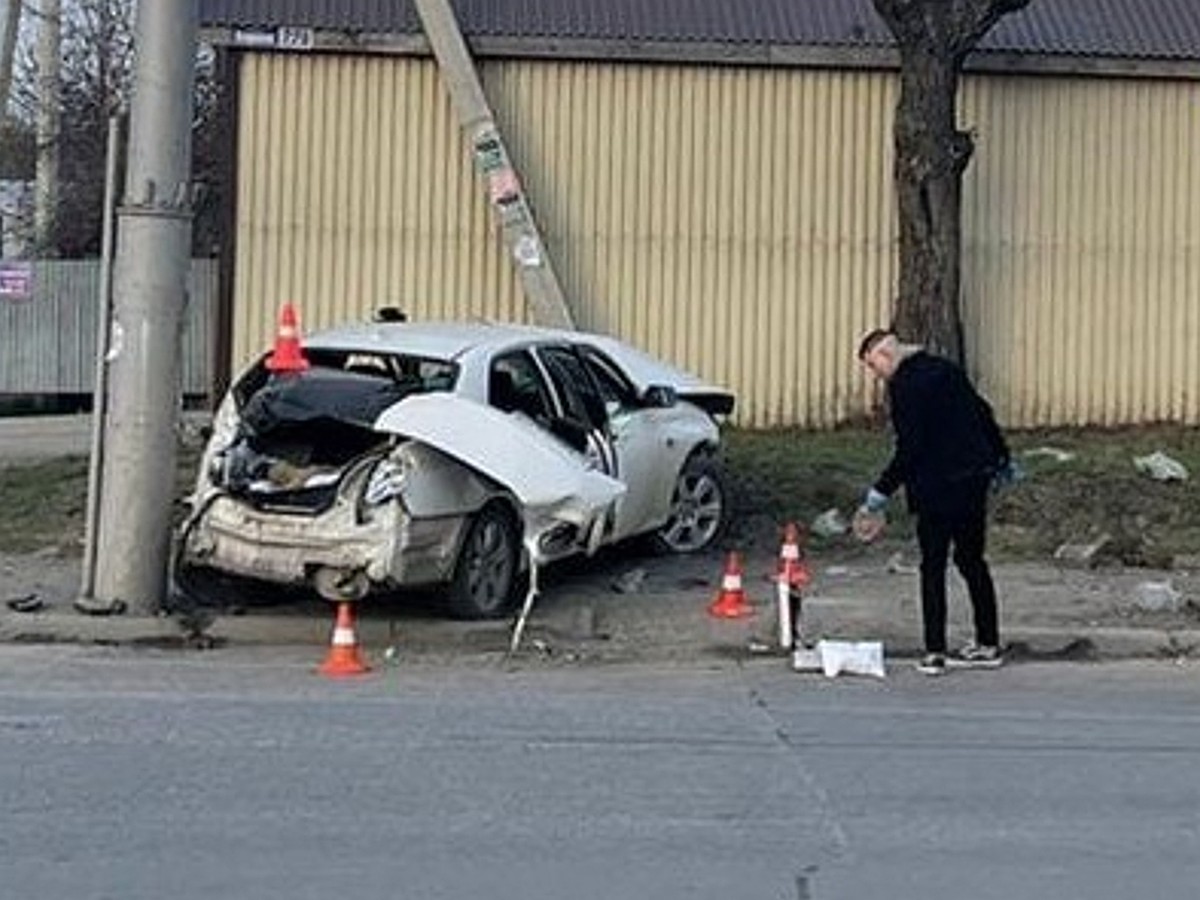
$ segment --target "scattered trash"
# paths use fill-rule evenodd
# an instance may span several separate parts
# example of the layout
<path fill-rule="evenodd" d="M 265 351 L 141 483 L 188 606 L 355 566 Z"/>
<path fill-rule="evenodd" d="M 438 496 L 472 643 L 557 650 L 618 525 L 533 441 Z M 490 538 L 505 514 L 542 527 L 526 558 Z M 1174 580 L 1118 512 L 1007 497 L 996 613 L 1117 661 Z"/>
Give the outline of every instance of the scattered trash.
<path fill-rule="evenodd" d="M 825 676 L 831 678 L 843 673 L 864 675 L 881 678 L 885 677 L 882 643 L 877 641 L 866 641 L 854 642 L 830 640 L 820 640 L 816 649 L 820 657 L 822 669 Z"/>
<path fill-rule="evenodd" d="M 390 645 L 384 649 L 384 660 L 388 663 L 393 665 L 399 663 L 399 648 L 394 645 Z"/>
<path fill-rule="evenodd" d="M 30 613 L 40 611 L 45 606 L 42 600 L 35 592 L 18 597 L 16 597 L 6 600 L 6 606 L 11 610 L 22 613 Z"/>
<path fill-rule="evenodd" d="M 747 643 L 747 652 L 756 655 L 761 655 L 773 652 L 774 648 L 772 645 L 758 637 L 751 637 Z"/>
<path fill-rule="evenodd" d="M 824 571 L 827 576 L 836 577 L 846 576 L 850 574 L 850 570 L 849 567 L 842 565 L 835 565 L 831 566 L 828 566 Z"/>
<path fill-rule="evenodd" d="M 642 590 L 648 573 L 644 568 L 638 567 L 626 572 L 613 581 L 611 587 L 614 592 L 622 594 L 636 594 Z"/>
<path fill-rule="evenodd" d="M 1187 480 L 1189 476 L 1188 470 L 1179 462 L 1161 451 L 1156 451 L 1155 453 L 1140 457 L 1134 457 L 1133 464 L 1138 471 L 1158 481 Z"/>
<path fill-rule="evenodd" d="M 552 656 L 554 651 L 552 646 L 545 640 L 538 638 L 533 638 L 530 643 L 533 648 L 544 656 Z"/>
<path fill-rule="evenodd" d="M 1176 570 L 1187 571 L 1200 571 L 1200 554 L 1192 553 L 1175 555 L 1172 559 L 1171 567 Z"/>
<path fill-rule="evenodd" d="M 916 574 L 920 571 L 917 566 L 905 562 L 901 551 L 898 551 L 890 556 L 886 564 L 886 571 L 890 574 L 898 574 L 909 575 Z"/>
<path fill-rule="evenodd" d="M 1149 612 L 1179 611 L 1182 596 L 1170 581 L 1157 582 L 1152 580 L 1138 584 L 1135 590 L 1135 600 L 1137 605 L 1141 610 Z"/>
<path fill-rule="evenodd" d="M 1076 458 L 1076 454 L 1072 452 L 1049 446 L 1041 446 L 1025 450 L 1022 455 L 1028 458 L 1042 457 L 1046 457 L 1058 463 L 1064 463 L 1072 461 Z"/>
<path fill-rule="evenodd" d="M 1089 567 L 1095 565 L 1100 552 L 1114 540 L 1109 533 L 1103 533 L 1091 543 L 1066 543 L 1058 547 L 1054 554 L 1054 560 L 1066 566 Z"/>
<path fill-rule="evenodd" d="M 826 510 L 815 518 L 810 527 L 811 532 L 822 537 L 831 537 L 845 534 L 850 530 L 850 526 L 840 511 L 835 507 Z"/>

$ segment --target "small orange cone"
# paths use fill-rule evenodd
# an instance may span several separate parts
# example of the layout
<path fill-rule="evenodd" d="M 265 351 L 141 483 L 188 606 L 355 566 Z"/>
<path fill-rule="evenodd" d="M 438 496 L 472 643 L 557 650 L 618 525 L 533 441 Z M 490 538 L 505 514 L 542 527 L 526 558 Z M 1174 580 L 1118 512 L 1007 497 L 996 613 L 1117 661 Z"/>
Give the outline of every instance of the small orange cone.
<path fill-rule="evenodd" d="M 342 602 L 338 604 L 335 626 L 332 634 L 330 650 L 325 660 L 318 669 L 319 673 L 331 677 L 343 677 L 363 674 L 371 670 L 360 654 L 354 623 L 353 603 Z"/>
<path fill-rule="evenodd" d="M 777 581 L 782 581 L 792 588 L 801 588 L 807 586 L 811 580 L 811 574 L 801 552 L 799 530 L 794 523 L 788 523 L 785 528 L 779 559 L 777 575 Z"/>
<path fill-rule="evenodd" d="M 717 597 L 708 607 L 709 615 L 720 618 L 742 618 L 754 615 L 753 607 L 749 604 L 743 588 L 742 569 L 740 557 L 735 551 L 728 555 L 722 581 L 721 589 Z"/>
<path fill-rule="evenodd" d="M 269 371 L 277 373 L 286 373 L 304 371 L 309 368 L 309 364 L 302 351 L 297 315 L 293 304 L 289 302 L 284 304 L 281 310 L 278 329 L 273 351 L 264 364 Z"/>

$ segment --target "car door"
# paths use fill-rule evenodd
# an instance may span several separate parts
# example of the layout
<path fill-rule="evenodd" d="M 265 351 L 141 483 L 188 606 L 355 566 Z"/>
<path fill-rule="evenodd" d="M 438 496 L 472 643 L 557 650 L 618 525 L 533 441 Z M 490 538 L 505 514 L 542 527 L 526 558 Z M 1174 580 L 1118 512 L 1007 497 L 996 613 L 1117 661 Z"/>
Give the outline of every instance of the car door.
<path fill-rule="evenodd" d="M 618 533 L 623 537 L 647 531 L 659 526 L 668 518 L 671 498 L 678 471 L 689 449 L 675 438 L 672 423 L 675 412 L 670 408 L 648 405 L 641 400 L 631 380 L 614 360 L 595 347 L 580 345 L 579 353 L 590 375 L 597 385 L 604 403 L 621 479 L 627 486 L 626 495 L 618 509 Z"/>

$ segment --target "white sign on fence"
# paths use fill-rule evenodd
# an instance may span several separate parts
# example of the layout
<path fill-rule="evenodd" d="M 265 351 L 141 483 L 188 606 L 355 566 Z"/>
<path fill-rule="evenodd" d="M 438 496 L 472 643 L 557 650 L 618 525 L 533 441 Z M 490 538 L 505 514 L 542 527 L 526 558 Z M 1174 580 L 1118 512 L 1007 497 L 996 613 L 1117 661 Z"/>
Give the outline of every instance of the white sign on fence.
<path fill-rule="evenodd" d="M 31 299 L 33 279 L 32 264 L 27 262 L 11 262 L 5 261 L 0 263 L 0 301 L 27 301 Z"/>

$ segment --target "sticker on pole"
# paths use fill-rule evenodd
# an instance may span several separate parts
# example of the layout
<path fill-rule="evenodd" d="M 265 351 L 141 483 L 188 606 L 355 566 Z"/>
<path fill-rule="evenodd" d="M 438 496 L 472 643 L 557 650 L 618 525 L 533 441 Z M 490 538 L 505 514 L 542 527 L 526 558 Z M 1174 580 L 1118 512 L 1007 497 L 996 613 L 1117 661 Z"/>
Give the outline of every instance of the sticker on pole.
<path fill-rule="evenodd" d="M 32 264 L 27 262 L 6 262 L 0 262 L 0 301 L 23 302 L 31 300 L 33 295 L 33 273 Z"/>

